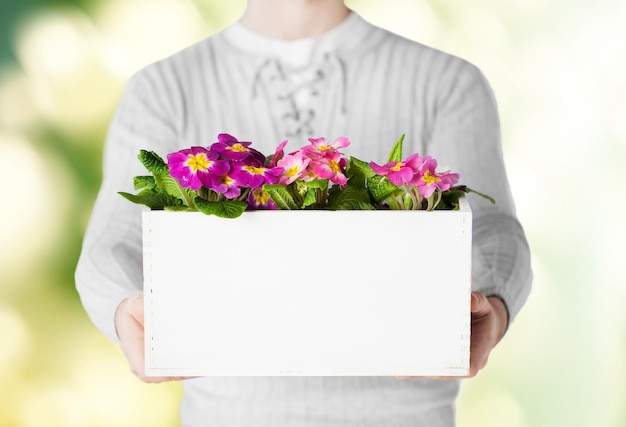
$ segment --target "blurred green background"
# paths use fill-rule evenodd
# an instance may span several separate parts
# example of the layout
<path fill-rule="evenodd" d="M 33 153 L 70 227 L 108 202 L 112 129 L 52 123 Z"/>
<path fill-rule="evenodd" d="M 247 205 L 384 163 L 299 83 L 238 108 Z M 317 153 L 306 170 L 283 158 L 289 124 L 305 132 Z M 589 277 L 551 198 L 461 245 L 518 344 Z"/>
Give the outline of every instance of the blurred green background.
<path fill-rule="evenodd" d="M 458 411 L 458 427 L 598 427 L 626 426 L 626 274 L 623 258 L 626 239 L 624 185 L 626 181 L 626 5 L 622 0 L 495 1 L 354 0 L 346 2 L 370 21 L 416 40 L 471 60 L 485 72 L 495 91 L 501 113 L 505 155 L 520 218 L 526 228 L 533 253 L 534 289 L 528 303 L 480 376 L 463 384 Z M 215 32 L 239 18 L 245 5 L 245 0 L 24 0 L 0 2 L 0 427 L 176 426 L 180 384 L 143 385 L 129 373 L 123 354 L 94 328 L 84 313 L 74 289 L 73 274 L 85 228 L 101 177 L 100 161 L 104 133 L 127 78 L 138 69 Z"/>

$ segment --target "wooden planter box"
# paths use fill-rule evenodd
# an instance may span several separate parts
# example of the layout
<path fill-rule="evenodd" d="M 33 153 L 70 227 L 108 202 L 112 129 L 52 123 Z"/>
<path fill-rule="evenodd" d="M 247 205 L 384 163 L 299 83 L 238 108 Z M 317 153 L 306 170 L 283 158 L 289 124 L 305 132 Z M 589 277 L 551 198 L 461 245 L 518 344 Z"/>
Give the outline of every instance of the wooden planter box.
<path fill-rule="evenodd" d="M 146 210 L 143 214 L 146 375 L 201 376 L 228 375 L 310 375 L 314 376 L 431 375 L 464 376 L 469 370 L 471 270 L 471 210 L 463 198 L 460 211 L 266 211 L 246 212 L 238 219 L 223 219 L 202 214 Z"/>

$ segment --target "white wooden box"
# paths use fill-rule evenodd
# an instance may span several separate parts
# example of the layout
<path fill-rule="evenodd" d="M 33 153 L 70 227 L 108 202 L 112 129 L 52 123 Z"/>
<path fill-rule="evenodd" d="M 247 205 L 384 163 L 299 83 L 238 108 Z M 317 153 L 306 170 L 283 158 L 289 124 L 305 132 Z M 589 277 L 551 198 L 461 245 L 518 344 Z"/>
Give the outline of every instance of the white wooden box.
<path fill-rule="evenodd" d="M 462 199 L 459 211 L 263 211 L 247 212 L 237 219 L 224 219 L 193 212 L 143 211 L 146 375 L 198 376 L 293 375 L 329 376 L 428 375 L 464 376 L 469 370 L 471 270 L 471 212 L 466 200 Z"/>

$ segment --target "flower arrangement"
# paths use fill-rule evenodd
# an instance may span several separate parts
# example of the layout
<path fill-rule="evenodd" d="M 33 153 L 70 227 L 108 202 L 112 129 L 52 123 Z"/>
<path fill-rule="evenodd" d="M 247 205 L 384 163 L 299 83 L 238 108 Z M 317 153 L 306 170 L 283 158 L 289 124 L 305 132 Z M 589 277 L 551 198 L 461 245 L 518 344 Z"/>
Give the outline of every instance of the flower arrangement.
<path fill-rule="evenodd" d="M 246 210 L 265 209 L 282 209 L 373 210 L 378 209 L 413 210 L 458 209 L 458 199 L 466 193 L 475 193 L 495 203 L 490 197 L 458 183 L 461 175 L 449 171 L 437 172 L 437 161 L 431 157 L 412 154 L 403 160 L 402 148 L 404 135 L 394 144 L 386 164 L 382 165 L 345 156 L 340 150 L 351 144 L 347 137 L 339 137 L 332 144 L 325 138 L 309 138 L 310 144 L 288 154 L 284 152 L 287 141 L 283 141 L 271 156 L 266 156 L 250 146 L 251 142 L 240 141 L 233 136 L 224 133 L 209 147 L 195 146 L 168 154 L 167 162 L 154 152 L 141 150 L 138 158 L 152 175 L 134 177 L 134 187 L 138 194 L 118 193 L 132 202 L 145 205 L 152 209 L 162 209 L 180 211 L 197 211 L 226 218 L 236 218 Z"/>

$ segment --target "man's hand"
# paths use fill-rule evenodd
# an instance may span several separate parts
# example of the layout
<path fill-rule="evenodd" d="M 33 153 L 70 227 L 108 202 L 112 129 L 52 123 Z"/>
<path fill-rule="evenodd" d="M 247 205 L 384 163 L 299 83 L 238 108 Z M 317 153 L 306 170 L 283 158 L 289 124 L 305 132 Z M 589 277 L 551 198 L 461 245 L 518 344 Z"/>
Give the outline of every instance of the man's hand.
<path fill-rule="evenodd" d="M 471 334 L 470 357 L 470 372 L 468 377 L 473 377 L 482 369 L 486 366 L 490 352 L 496 346 L 503 336 L 508 324 L 508 319 L 507 310 L 502 300 L 496 297 L 487 297 L 483 294 L 479 292 L 472 292 L 471 305 Z"/>
<path fill-rule="evenodd" d="M 127 359 L 132 373 L 141 380 L 147 383 L 158 383 L 166 381 L 175 381 L 185 379 L 185 377 L 149 377 L 145 375 L 144 325 L 144 313 L 143 292 L 138 292 L 121 302 L 116 311 L 115 318 L 115 324 L 117 333 L 121 343 L 121 348 Z"/>
<path fill-rule="evenodd" d="M 503 336 L 508 324 L 508 317 L 507 310 L 502 300 L 496 297 L 487 297 L 480 292 L 472 292 L 471 301 L 471 333 L 470 356 L 470 370 L 469 374 L 466 378 L 474 377 L 478 372 L 486 366 L 490 352 L 493 349 Z M 416 377 L 398 376 L 397 379 L 401 379 L 424 378 L 422 377 Z M 428 377 L 438 379 L 453 379 L 458 377 Z"/>

